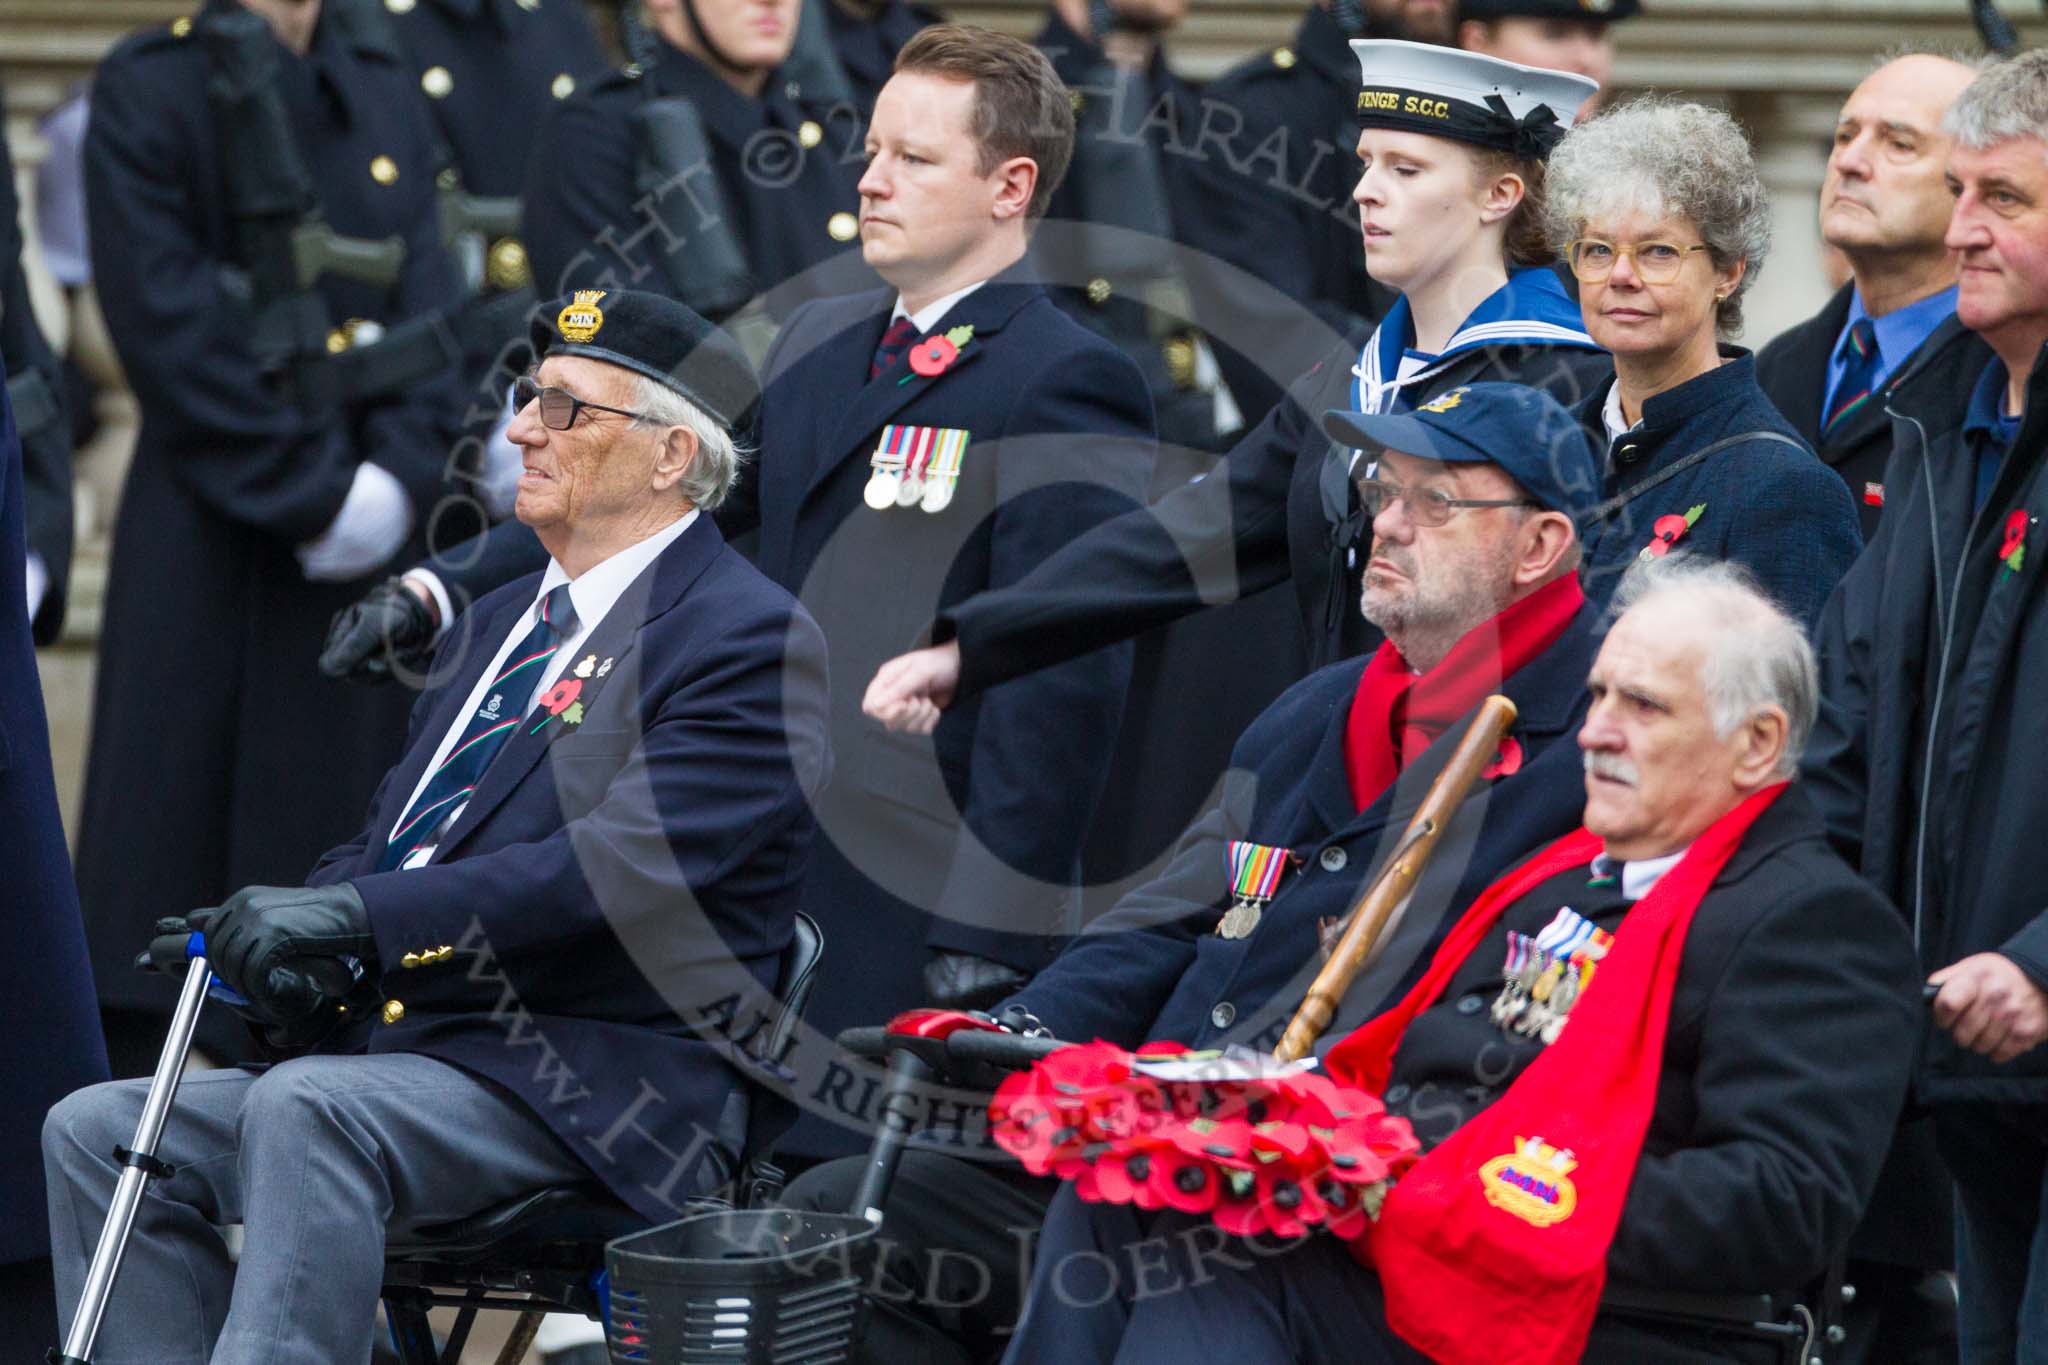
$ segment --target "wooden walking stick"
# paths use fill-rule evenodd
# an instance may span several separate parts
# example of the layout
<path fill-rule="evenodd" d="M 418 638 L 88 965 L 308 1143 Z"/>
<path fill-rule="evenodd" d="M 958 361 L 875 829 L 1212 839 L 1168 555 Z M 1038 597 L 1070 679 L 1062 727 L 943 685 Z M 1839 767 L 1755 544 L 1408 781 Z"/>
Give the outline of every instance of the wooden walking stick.
<path fill-rule="evenodd" d="M 1518 715 L 1514 702 L 1498 694 L 1488 697 L 1462 740 L 1418 807 L 1394 856 L 1364 889 L 1347 917 L 1346 927 L 1290 1023 L 1274 1055 L 1283 1063 L 1305 1057 L 1334 1017 L 1339 1004 L 1377 942 L 1391 914 L 1415 886 L 1440 837 L 1483 769 L 1495 759 L 1502 741 Z"/>

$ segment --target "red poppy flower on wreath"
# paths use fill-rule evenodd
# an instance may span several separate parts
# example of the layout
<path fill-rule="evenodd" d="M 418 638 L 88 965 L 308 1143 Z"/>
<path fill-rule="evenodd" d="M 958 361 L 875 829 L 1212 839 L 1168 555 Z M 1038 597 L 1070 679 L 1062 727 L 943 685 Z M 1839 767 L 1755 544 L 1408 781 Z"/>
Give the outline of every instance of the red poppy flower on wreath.
<path fill-rule="evenodd" d="M 2029 513 L 2024 508 L 2014 510 L 2008 517 L 2004 530 L 2004 536 L 1998 555 L 2005 567 L 2005 574 L 2019 572 L 2024 562 L 2025 540 L 2030 521 Z"/>
<path fill-rule="evenodd" d="M 551 715 L 559 715 L 579 698 L 584 682 L 576 677 L 566 677 L 558 681 L 540 696 L 539 705 Z"/>
<path fill-rule="evenodd" d="M 1488 780 L 1497 780 L 1517 773 L 1522 766 L 1524 755 L 1522 747 L 1514 737 L 1509 736 L 1504 738 L 1493 761 L 1481 770 L 1481 778 Z"/>
<path fill-rule="evenodd" d="M 1682 538 L 1706 510 L 1706 503 L 1693 506 L 1682 514 L 1669 514 L 1659 517 L 1653 524 L 1653 537 L 1639 554 L 1639 559 L 1646 560 L 1663 557 L 1678 540 Z"/>

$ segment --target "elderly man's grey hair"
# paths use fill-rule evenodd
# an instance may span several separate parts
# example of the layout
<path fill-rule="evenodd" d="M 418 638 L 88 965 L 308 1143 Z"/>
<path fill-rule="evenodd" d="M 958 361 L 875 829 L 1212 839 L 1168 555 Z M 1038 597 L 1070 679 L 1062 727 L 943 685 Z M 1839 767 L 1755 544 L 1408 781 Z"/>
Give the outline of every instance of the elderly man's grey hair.
<path fill-rule="evenodd" d="M 2033 49 L 1987 67 L 1953 102 L 1944 117 L 1944 129 L 1959 145 L 1976 151 L 2013 138 L 2032 137 L 2048 143 L 2048 50 Z"/>
<path fill-rule="evenodd" d="M 1771 208 L 1747 138 L 1730 115 L 1702 104 L 1647 97 L 1621 106 L 1571 129 L 1549 157 L 1545 229 L 1553 247 L 1562 257 L 1570 243 L 1613 216 L 1637 211 L 1651 218 L 1684 217 L 1695 226 L 1715 266 L 1725 270 L 1739 260 L 1747 262 L 1744 277 L 1733 292 L 1716 307 L 1719 333 L 1732 337 L 1741 327 L 1741 302 L 1763 265 L 1771 241 Z"/>
<path fill-rule="evenodd" d="M 1802 628 L 1770 599 L 1749 572 L 1737 564 L 1675 553 L 1662 559 L 1639 562 L 1625 575 L 1613 601 L 1616 614 L 1641 610 L 1682 623 L 1683 632 L 1706 645 L 1700 675 L 1716 735 L 1725 739 L 1765 705 L 1776 704 L 1787 716 L 1787 733 L 1778 771 L 1783 777 L 1795 776 L 1817 714 L 1819 687 L 1816 656 Z"/>
<path fill-rule="evenodd" d="M 640 425 L 657 427 L 682 426 L 696 435 L 697 453 L 677 485 L 694 506 L 708 512 L 720 506 L 731 491 L 746 453 L 718 421 L 674 390 L 647 377 L 633 373 L 631 406 L 646 418 Z"/>

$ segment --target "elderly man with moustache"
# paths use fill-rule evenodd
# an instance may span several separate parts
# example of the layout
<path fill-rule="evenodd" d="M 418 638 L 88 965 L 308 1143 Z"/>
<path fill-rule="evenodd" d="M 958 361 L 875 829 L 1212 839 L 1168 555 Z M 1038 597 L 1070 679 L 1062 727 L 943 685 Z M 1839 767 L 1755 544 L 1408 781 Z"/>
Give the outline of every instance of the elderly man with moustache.
<path fill-rule="evenodd" d="M 1893 444 L 1885 407 L 1890 393 L 1912 379 L 1915 402 L 1952 400 L 1954 421 L 1990 354 L 1983 342 L 1955 319 L 1956 264 L 1944 241 L 1955 200 L 1944 178 L 1951 142 L 1941 123 L 1944 111 L 1977 74 L 1973 67 L 1941 55 L 1913 54 L 1883 64 L 1852 91 L 1838 119 L 1821 194 L 1823 240 L 1843 253 L 1852 277 L 1814 317 L 1782 334 L 1758 352 L 1757 382 L 1801 436 L 1843 477 L 1858 504 L 1865 542 L 1874 537 L 1885 503 L 1884 469 Z"/>
<path fill-rule="evenodd" d="M 2048 53 L 2031 51 L 1985 71 L 1949 107 L 1947 181 L 1955 202 L 1946 240 L 1960 267 L 1956 315 L 1993 353 L 1971 388 L 1959 423 L 1947 394 L 1894 395 L 1886 513 L 1877 539 L 1840 585 L 1819 631 L 1825 699 L 1809 772 L 1838 845 L 1907 917 L 1936 995 L 1914 1094 L 1933 1113 L 1938 1147 L 1956 1182 L 1961 1358 L 1963 1362 L 2039 1360 L 2048 1337 L 2048 1117 L 2048 920 L 2048 850 L 2039 835 L 2044 803 L 2038 713 L 2029 686 L 2048 664 L 2048 613 L 2036 581 L 2045 569 L 2039 520 L 2048 508 L 2042 453 L 2048 446 L 2048 369 L 2039 362 L 2048 337 Z"/>
<path fill-rule="evenodd" d="M 1817 1276 L 1846 1241 L 1872 1187 L 1911 1070 L 1917 991 L 1911 945 L 1882 900 L 1829 849 L 1819 814 L 1793 776 L 1816 709 L 1816 664 L 1800 626 L 1756 592 L 1736 566 L 1676 561 L 1638 571 L 1586 680 L 1591 703 L 1576 740 L 1584 756 L 1584 827 L 1519 863 L 1458 916 L 1413 988 L 1323 1056 L 1331 1078 L 1383 1097 L 1389 1113 L 1409 1119 L 1426 1154 L 1394 1183 L 1369 1232 L 1351 1247 L 1330 1236 L 1196 1249 L 1194 1217 L 1059 1196 L 1047 1221 L 1026 1313 L 1006 1361 L 1159 1365 L 1202 1359 L 1393 1365 L 1658 1361 L 1662 1365 L 1779 1359 L 1777 1344 L 1744 1346 L 1709 1327 L 1598 1310 L 1605 1282 L 1714 1293 L 1788 1290 Z"/>
<path fill-rule="evenodd" d="M 1195 1048 L 1274 1041 L 1305 985 L 1324 923 L 1342 916 L 1397 842 L 1413 802 L 1448 762 L 1480 701 L 1497 690 L 1516 702 L 1520 719 L 1444 837 L 1466 856 L 1439 858 L 1424 875 L 1385 950 L 1351 992 L 1355 1019 L 1390 995 L 1437 943 L 1445 917 L 1527 851 L 1565 832 L 1576 819 L 1581 777 L 1571 737 L 1581 720 L 1599 618 L 1578 585 L 1574 518 L 1593 502 L 1597 481 L 1591 451 L 1566 409 L 1539 391 L 1502 382 L 1455 388 L 1409 414 L 1329 413 L 1325 427 L 1336 441 L 1367 449 L 1358 474 L 1376 533 L 1360 606 L 1388 638 L 1377 653 L 1330 665 L 1291 687 L 1241 735 L 1220 798 L 1187 832 L 1167 868 L 1100 919 L 1028 986 L 997 1007 L 996 1017 L 1021 1024 L 1034 1017 L 1060 1038 L 1175 1039 Z M 1055 1187 L 970 1158 L 989 1155 L 964 1142 L 956 1151 L 908 1151 L 885 1209 L 892 1250 L 882 1269 L 888 1282 L 863 1357 L 876 1362 L 987 1357 L 1017 1312 L 1020 1259 Z M 820 1166 L 791 1185 L 790 1200 L 817 1209 L 846 1209 L 866 1164 L 859 1158 Z M 1235 866 L 1278 850 L 1287 869 L 1250 925 L 1231 907 Z"/>
<path fill-rule="evenodd" d="M 755 397 L 752 372 L 732 341 L 682 305 L 658 296 L 591 289 L 544 307 L 532 330 L 539 371 L 522 382 L 511 436 L 525 455 L 517 512 L 550 551 L 549 567 L 480 601 L 440 653 L 402 760 L 386 775 L 360 834 L 326 854 L 300 888 L 251 887 L 169 929 L 147 957 L 180 970 L 189 928 L 202 929 L 212 970 L 293 1057 L 261 1073 L 225 1068 L 185 1079 L 156 1155 L 172 1167 L 143 1200 L 94 1358 L 101 1365 L 218 1365 L 368 1359 L 387 1231 L 449 1221 L 536 1188 L 597 1177 L 645 1219 L 661 1221 L 732 1176 L 747 1117 L 747 1085 L 729 1046 L 693 1031 L 692 1017 L 731 992 L 761 1000 L 789 940 L 813 826 L 809 797 L 826 770 L 823 639 L 802 609 L 725 546 L 707 514 L 729 490 L 739 458 L 731 433 Z M 120 1168 L 109 1154 L 132 1134 L 147 1088 L 138 1080 L 81 1089 L 50 1111 L 43 1134 L 60 1311 L 72 1312 Z M 335 961 L 359 967 L 361 984 L 335 999 Z M 237 1222 L 246 1230 L 237 1267 L 218 1229 Z"/>

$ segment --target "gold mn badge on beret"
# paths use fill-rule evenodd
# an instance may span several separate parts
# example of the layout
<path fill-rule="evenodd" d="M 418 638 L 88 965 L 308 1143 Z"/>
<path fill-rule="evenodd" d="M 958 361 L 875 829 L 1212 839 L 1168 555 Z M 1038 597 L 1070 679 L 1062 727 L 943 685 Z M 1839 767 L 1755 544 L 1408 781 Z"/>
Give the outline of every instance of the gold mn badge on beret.
<path fill-rule="evenodd" d="M 606 290 L 580 290 L 575 292 L 571 302 L 560 311 L 557 320 L 557 329 L 564 339 L 577 344 L 592 340 L 603 325 L 604 316 L 598 305 Z"/>

